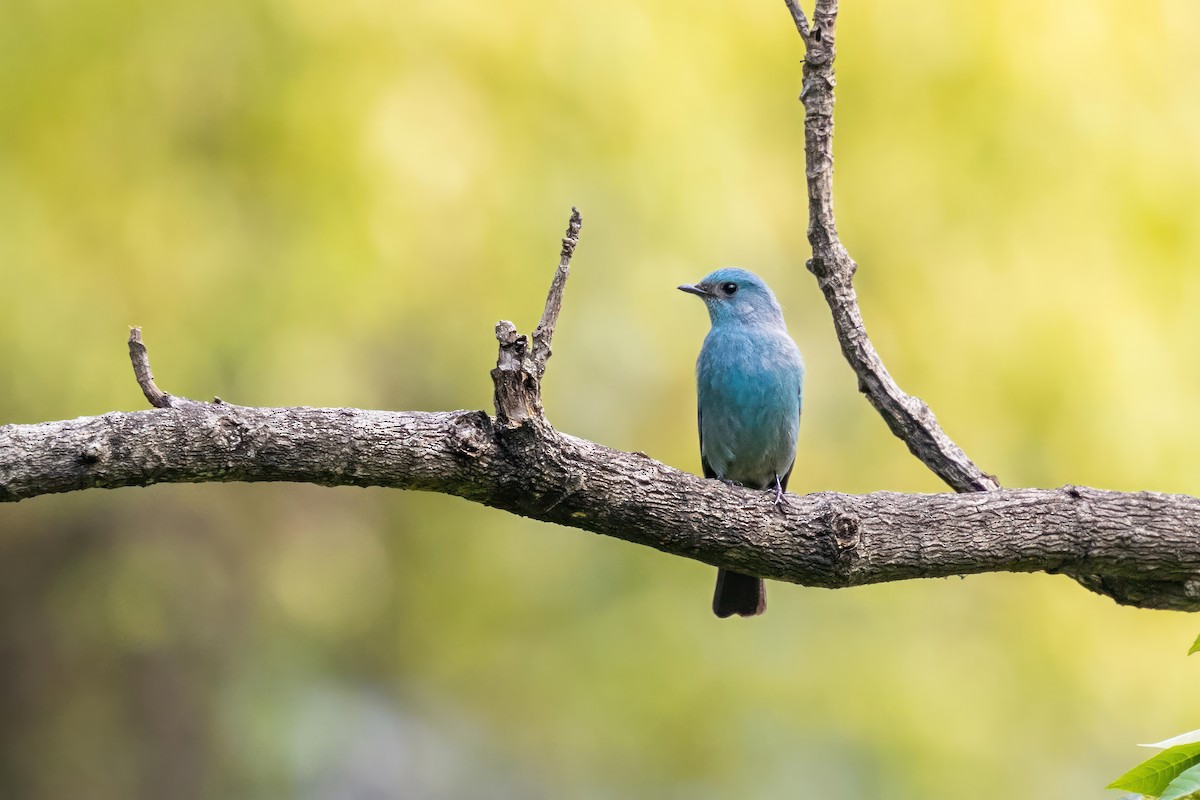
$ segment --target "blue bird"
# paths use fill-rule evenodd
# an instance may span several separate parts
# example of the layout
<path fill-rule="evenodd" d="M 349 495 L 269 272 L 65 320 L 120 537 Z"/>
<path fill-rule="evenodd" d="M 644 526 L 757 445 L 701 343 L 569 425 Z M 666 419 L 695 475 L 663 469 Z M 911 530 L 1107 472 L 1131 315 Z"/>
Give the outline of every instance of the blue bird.
<path fill-rule="evenodd" d="M 780 307 L 771 289 L 755 274 L 735 267 L 716 270 L 694 285 L 680 285 L 679 290 L 699 296 L 705 303 L 712 323 L 696 363 L 699 435 L 703 475 L 757 489 L 773 489 L 776 506 L 781 503 L 794 463 L 800 416 L 804 364 L 799 350 L 788 333 Z M 718 617 L 759 615 L 765 610 L 765 588 L 761 579 L 724 569 L 719 569 L 712 607 Z"/>

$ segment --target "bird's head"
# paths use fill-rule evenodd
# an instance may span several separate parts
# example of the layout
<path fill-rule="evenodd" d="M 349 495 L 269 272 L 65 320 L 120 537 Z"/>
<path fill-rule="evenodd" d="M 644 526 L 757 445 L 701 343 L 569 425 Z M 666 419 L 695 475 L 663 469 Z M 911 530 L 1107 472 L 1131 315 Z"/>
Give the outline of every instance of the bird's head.
<path fill-rule="evenodd" d="M 780 307 L 772 291 L 760 277 L 744 269 L 729 267 L 716 270 L 694 285 L 680 285 L 678 289 L 698 296 L 705 302 L 713 325 L 724 324 L 782 324 L 783 320 Z"/>

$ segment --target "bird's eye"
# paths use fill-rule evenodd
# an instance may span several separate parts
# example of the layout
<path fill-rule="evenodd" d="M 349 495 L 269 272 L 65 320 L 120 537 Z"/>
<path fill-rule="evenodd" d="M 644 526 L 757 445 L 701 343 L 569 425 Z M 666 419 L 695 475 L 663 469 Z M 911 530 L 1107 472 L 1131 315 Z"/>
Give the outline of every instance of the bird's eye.
<path fill-rule="evenodd" d="M 722 284 L 721 288 L 724 293 L 728 295 L 734 295 L 738 289 L 738 285 L 733 282 L 728 282 L 723 284 Z"/>

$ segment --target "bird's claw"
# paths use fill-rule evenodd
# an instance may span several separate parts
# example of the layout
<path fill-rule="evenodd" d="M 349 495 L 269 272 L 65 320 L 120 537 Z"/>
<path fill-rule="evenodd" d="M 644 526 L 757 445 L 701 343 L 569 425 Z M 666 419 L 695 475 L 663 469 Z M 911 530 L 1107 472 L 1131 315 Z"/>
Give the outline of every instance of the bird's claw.
<path fill-rule="evenodd" d="M 775 475 L 775 479 L 774 486 L 775 494 L 773 506 L 778 509 L 786 508 L 788 505 L 783 488 L 778 475 Z"/>

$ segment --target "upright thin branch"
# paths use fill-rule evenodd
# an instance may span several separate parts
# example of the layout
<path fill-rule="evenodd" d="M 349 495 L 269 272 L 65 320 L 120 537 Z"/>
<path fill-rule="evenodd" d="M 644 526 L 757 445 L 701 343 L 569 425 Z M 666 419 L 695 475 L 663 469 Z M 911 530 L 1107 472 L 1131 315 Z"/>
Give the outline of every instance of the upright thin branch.
<path fill-rule="evenodd" d="M 551 342 L 561 307 L 566 281 L 570 273 L 570 262 L 577 245 L 582 222 L 581 216 L 577 208 L 573 207 L 566 232 L 563 238 L 559 264 L 552 281 L 541 320 L 532 335 L 534 364 L 539 378 L 543 377 L 546 363 L 551 354 Z"/>
<path fill-rule="evenodd" d="M 547 361 L 551 354 L 551 342 L 561 307 L 566 280 L 569 276 L 571 259 L 577 245 L 582 222 L 578 209 L 573 207 L 560 252 L 560 260 L 547 297 L 542 317 L 532 336 L 533 342 L 531 348 L 528 337 L 519 333 L 511 321 L 503 320 L 496 325 L 496 337 L 499 343 L 497 366 L 492 372 L 494 387 L 494 404 L 499 425 L 503 428 L 546 425 L 541 399 L 540 381 L 544 376 Z"/>
<path fill-rule="evenodd" d="M 833 209 L 833 164 L 832 145 L 835 78 L 834 67 L 838 0 L 817 0 L 811 29 L 795 0 L 786 0 L 806 47 L 801 98 L 805 111 L 805 147 L 809 213 L 808 237 L 813 255 L 806 265 L 816 278 L 832 313 L 834 326 L 843 353 L 858 378 L 860 389 L 884 419 L 894 434 L 907 444 L 911 452 L 951 487 L 960 492 L 998 489 L 997 478 L 981 471 L 942 429 L 928 406 L 920 399 L 903 392 L 887 370 L 868 337 L 852 281 L 857 266 L 838 238 Z"/>

